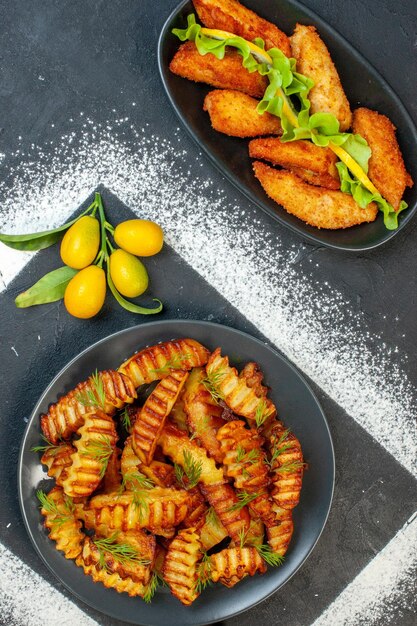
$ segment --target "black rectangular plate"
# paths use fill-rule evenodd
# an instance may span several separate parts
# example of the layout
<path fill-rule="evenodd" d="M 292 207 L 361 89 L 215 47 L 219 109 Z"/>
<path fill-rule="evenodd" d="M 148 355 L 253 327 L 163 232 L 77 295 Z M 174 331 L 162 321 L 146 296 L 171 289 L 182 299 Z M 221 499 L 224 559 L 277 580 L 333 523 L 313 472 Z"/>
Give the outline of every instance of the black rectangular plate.
<path fill-rule="evenodd" d="M 404 198 L 410 207 L 399 217 L 399 228 L 394 231 L 386 230 L 381 212 L 375 222 L 341 230 L 322 230 L 310 226 L 288 213 L 266 195 L 253 173 L 251 160 L 248 154 L 248 140 L 233 138 L 217 132 L 211 127 L 209 116 L 202 108 L 204 97 L 211 87 L 186 80 L 171 73 L 168 66 L 179 45 L 179 40 L 171 32 L 173 28 L 186 26 L 186 15 L 195 11 L 191 2 L 185 0 L 174 11 L 165 23 L 160 36 L 158 48 L 158 61 L 161 78 L 172 105 L 190 135 L 205 152 L 212 162 L 246 197 L 281 224 L 296 232 L 303 238 L 328 247 L 352 251 L 362 251 L 374 248 L 388 241 L 407 225 L 417 210 L 417 185 L 407 190 Z M 286 33 L 291 34 L 297 22 L 315 26 L 328 47 L 339 72 L 346 93 L 352 107 L 365 106 L 387 115 L 397 127 L 397 134 L 407 168 L 414 180 L 417 180 L 417 132 L 412 120 L 397 95 L 375 69 L 349 43 L 321 18 L 295 0 L 244 0 L 245 6 L 256 11 L 259 15 L 278 25 Z"/>

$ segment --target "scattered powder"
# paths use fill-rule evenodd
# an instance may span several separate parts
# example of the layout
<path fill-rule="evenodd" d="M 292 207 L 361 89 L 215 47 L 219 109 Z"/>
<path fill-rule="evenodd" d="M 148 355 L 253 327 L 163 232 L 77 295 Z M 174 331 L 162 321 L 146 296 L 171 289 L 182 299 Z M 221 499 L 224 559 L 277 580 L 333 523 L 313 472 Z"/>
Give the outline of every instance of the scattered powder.
<path fill-rule="evenodd" d="M 415 514 L 384 548 L 361 572 L 315 622 L 312 626 L 372 626 L 378 624 L 385 626 L 389 624 L 401 624 L 402 609 L 414 609 L 407 602 L 415 601 L 417 593 L 416 583 L 417 561 L 417 514 Z"/>
<path fill-rule="evenodd" d="M 3 232 L 29 232 L 61 224 L 99 184 L 103 184 L 138 215 L 158 221 L 165 230 L 167 240 L 179 254 L 301 369 L 308 375 L 411 472 L 417 475 L 417 434 L 414 422 L 417 394 L 404 372 L 404 357 L 371 331 L 367 322 L 331 284 L 331 277 L 323 283 L 302 272 L 295 262 L 305 250 L 303 243 L 287 247 L 279 238 L 279 230 L 270 232 L 261 213 L 255 218 L 239 206 L 228 203 L 223 192 L 202 174 L 203 158 L 190 165 L 186 163 L 186 152 L 180 149 L 181 131 L 177 135 L 178 144 L 174 145 L 144 129 L 135 129 L 126 117 L 103 125 L 85 119 L 82 131 L 70 133 L 42 148 L 33 145 L 28 152 L 16 151 L 3 165 L 3 181 L 0 185 L 0 227 Z M 28 261 L 28 256 L 0 246 L 0 273 L 5 287 Z"/>
<path fill-rule="evenodd" d="M 57 626 L 97 626 L 97 622 L 90 618 L 74 604 L 50 585 L 1 544 L 0 545 L 0 623 L 9 626 Z"/>

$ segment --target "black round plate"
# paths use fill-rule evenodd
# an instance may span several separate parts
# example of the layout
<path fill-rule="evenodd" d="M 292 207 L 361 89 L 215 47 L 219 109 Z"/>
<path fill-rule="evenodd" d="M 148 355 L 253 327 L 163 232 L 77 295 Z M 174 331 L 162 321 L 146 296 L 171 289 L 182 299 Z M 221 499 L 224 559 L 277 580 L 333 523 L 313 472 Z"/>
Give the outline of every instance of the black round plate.
<path fill-rule="evenodd" d="M 121 331 L 98 342 L 73 359 L 55 378 L 42 395 L 34 409 L 27 426 L 21 446 L 18 471 L 18 485 L 20 504 L 27 531 L 38 553 L 49 568 L 68 589 L 88 605 L 112 617 L 135 624 L 158 626 L 196 626 L 226 619 L 257 604 L 282 586 L 297 570 L 312 551 L 325 525 L 331 504 L 334 484 L 334 454 L 330 432 L 323 412 L 312 390 L 291 363 L 264 343 L 242 332 L 213 323 L 197 321 L 175 320 L 148 323 Z M 207 589 L 191 607 L 185 608 L 165 590 L 158 592 L 151 604 L 147 605 L 139 598 L 132 598 L 96 583 L 71 561 L 58 552 L 43 527 L 35 493 L 38 487 L 48 487 L 38 454 L 31 452 L 31 448 L 40 442 L 39 416 L 62 394 L 67 392 L 96 369 L 116 368 L 124 359 L 145 346 L 179 337 L 192 337 L 212 349 L 221 346 L 223 353 L 229 355 L 232 363 L 238 368 L 248 361 L 257 361 L 265 374 L 266 384 L 271 387 L 271 397 L 277 406 L 280 418 L 300 439 L 309 468 L 305 475 L 300 504 L 294 511 L 294 534 L 283 566 L 275 569 L 269 568 L 266 575 L 245 579 L 231 591 L 219 584 Z"/>

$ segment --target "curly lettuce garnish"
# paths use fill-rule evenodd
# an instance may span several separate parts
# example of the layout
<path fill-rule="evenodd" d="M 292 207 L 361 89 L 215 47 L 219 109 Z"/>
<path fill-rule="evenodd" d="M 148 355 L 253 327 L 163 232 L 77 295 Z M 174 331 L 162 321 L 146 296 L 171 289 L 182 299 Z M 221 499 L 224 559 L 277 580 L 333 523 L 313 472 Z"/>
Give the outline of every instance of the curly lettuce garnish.
<path fill-rule="evenodd" d="M 312 80 L 296 71 L 296 60 L 285 56 L 278 48 L 269 49 L 266 53 L 264 41 L 259 37 L 250 42 L 241 37 L 219 30 L 207 29 L 196 23 L 194 13 L 187 16 L 187 27 L 183 29 L 173 29 L 173 33 L 182 41 L 193 41 L 201 56 L 210 53 L 220 60 L 224 58 L 227 46 L 235 48 L 242 57 L 242 64 L 250 73 L 257 71 L 268 78 L 269 84 L 257 108 L 259 115 L 267 112 L 280 118 L 283 131 L 281 141 L 286 142 L 301 139 L 311 140 L 315 145 L 332 149 L 341 161 L 337 163 L 342 192 L 352 195 L 361 208 L 365 208 L 373 200 L 383 213 L 385 227 L 390 230 L 398 228 L 398 214 L 408 206 L 403 200 L 397 212 L 382 196 L 367 176 L 369 159 L 371 155 L 371 150 L 365 139 L 357 134 L 340 132 L 338 119 L 330 113 L 316 113 L 310 116 L 310 102 L 307 95 L 314 84 Z"/>

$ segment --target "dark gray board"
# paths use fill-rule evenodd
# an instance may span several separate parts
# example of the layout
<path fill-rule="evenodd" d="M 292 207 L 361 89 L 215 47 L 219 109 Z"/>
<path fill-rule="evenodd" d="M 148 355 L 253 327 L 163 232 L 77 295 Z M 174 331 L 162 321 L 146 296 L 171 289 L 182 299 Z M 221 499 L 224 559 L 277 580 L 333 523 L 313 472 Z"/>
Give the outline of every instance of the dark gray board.
<path fill-rule="evenodd" d="M 156 45 L 160 27 L 175 5 L 175 1 L 121 0 L 110 2 L 46 0 L 40 4 L 19 0 L 12 3 L 0 2 L 1 55 L 0 108 L 0 151 L 7 153 L 17 147 L 19 134 L 27 145 L 54 139 L 67 129 L 68 118 L 78 119 L 79 110 L 99 121 L 106 121 L 115 107 L 122 115 L 132 101 L 138 102 L 136 123 L 142 124 L 145 117 L 161 136 L 172 138 L 178 123 L 165 97 L 156 69 Z M 399 529 L 415 508 L 415 485 L 408 473 L 344 412 L 312 383 L 328 418 L 335 444 L 337 474 L 335 498 L 328 525 L 313 555 L 291 582 L 271 599 L 246 614 L 226 623 L 230 626 L 248 626 L 262 621 L 265 625 L 308 626 Z M 17 503 L 15 476 L 18 450 L 25 420 L 41 392 L 61 367 L 86 346 L 112 332 L 134 324 L 138 321 L 109 301 L 103 315 L 87 324 L 68 318 L 61 305 L 16 312 L 12 297 L 57 264 L 57 251 L 39 255 L 0 297 L 0 344 L 2 348 L 0 468 L 2 500 L 0 523 L 3 542 L 39 573 L 64 592 L 35 555 L 24 530 Z M 331 275 L 332 284 L 365 315 L 373 329 L 405 353 L 413 354 L 417 345 L 415 272 L 416 222 L 381 249 L 355 256 L 308 245 L 299 261 L 300 269 L 311 271 L 313 280 L 324 281 Z M 345 36 L 374 65 L 397 92 L 417 123 L 416 49 L 414 40 L 417 29 L 413 0 L 400 2 L 360 1 L 333 2 L 318 0 L 305 3 Z M 168 249 L 149 264 L 153 290 L 167 305 L 164 317 L 212 319 L 257 335 L 256 330 L 174 253 Z M 207 168 L 216 185 L 225 189 L 232 201 L 238 194 L 207 162 Z M 130 213 L 106 193 L 105 200 L 112 200 L 111 215 L 123 218 Z M 184 132 L 191 170 L 198 151 Z M 279 229 L 280 235 L 287 246 L 299 241 L 297 236 Z M 402 626 L 413 625 L 411 609 L 396 622 Z M 410 360 L 407 371 L 412 381 L 417 379 L 417 363 Z M 261 223 L 273 232 L 280 228 L 264 215 Z M 108 625 L 117 623 L 87 609 L 100 623 Z M 238 199 L 252 216 L 260 214 L 243 199 Z M 8 347 L 17 341 L 20 347 L 18 360 Z M 187 284 L 187 296 L 179 295 L 179 286 Z M 12 625 L 7 615 L 2 615 L 2 624 Z"/>

